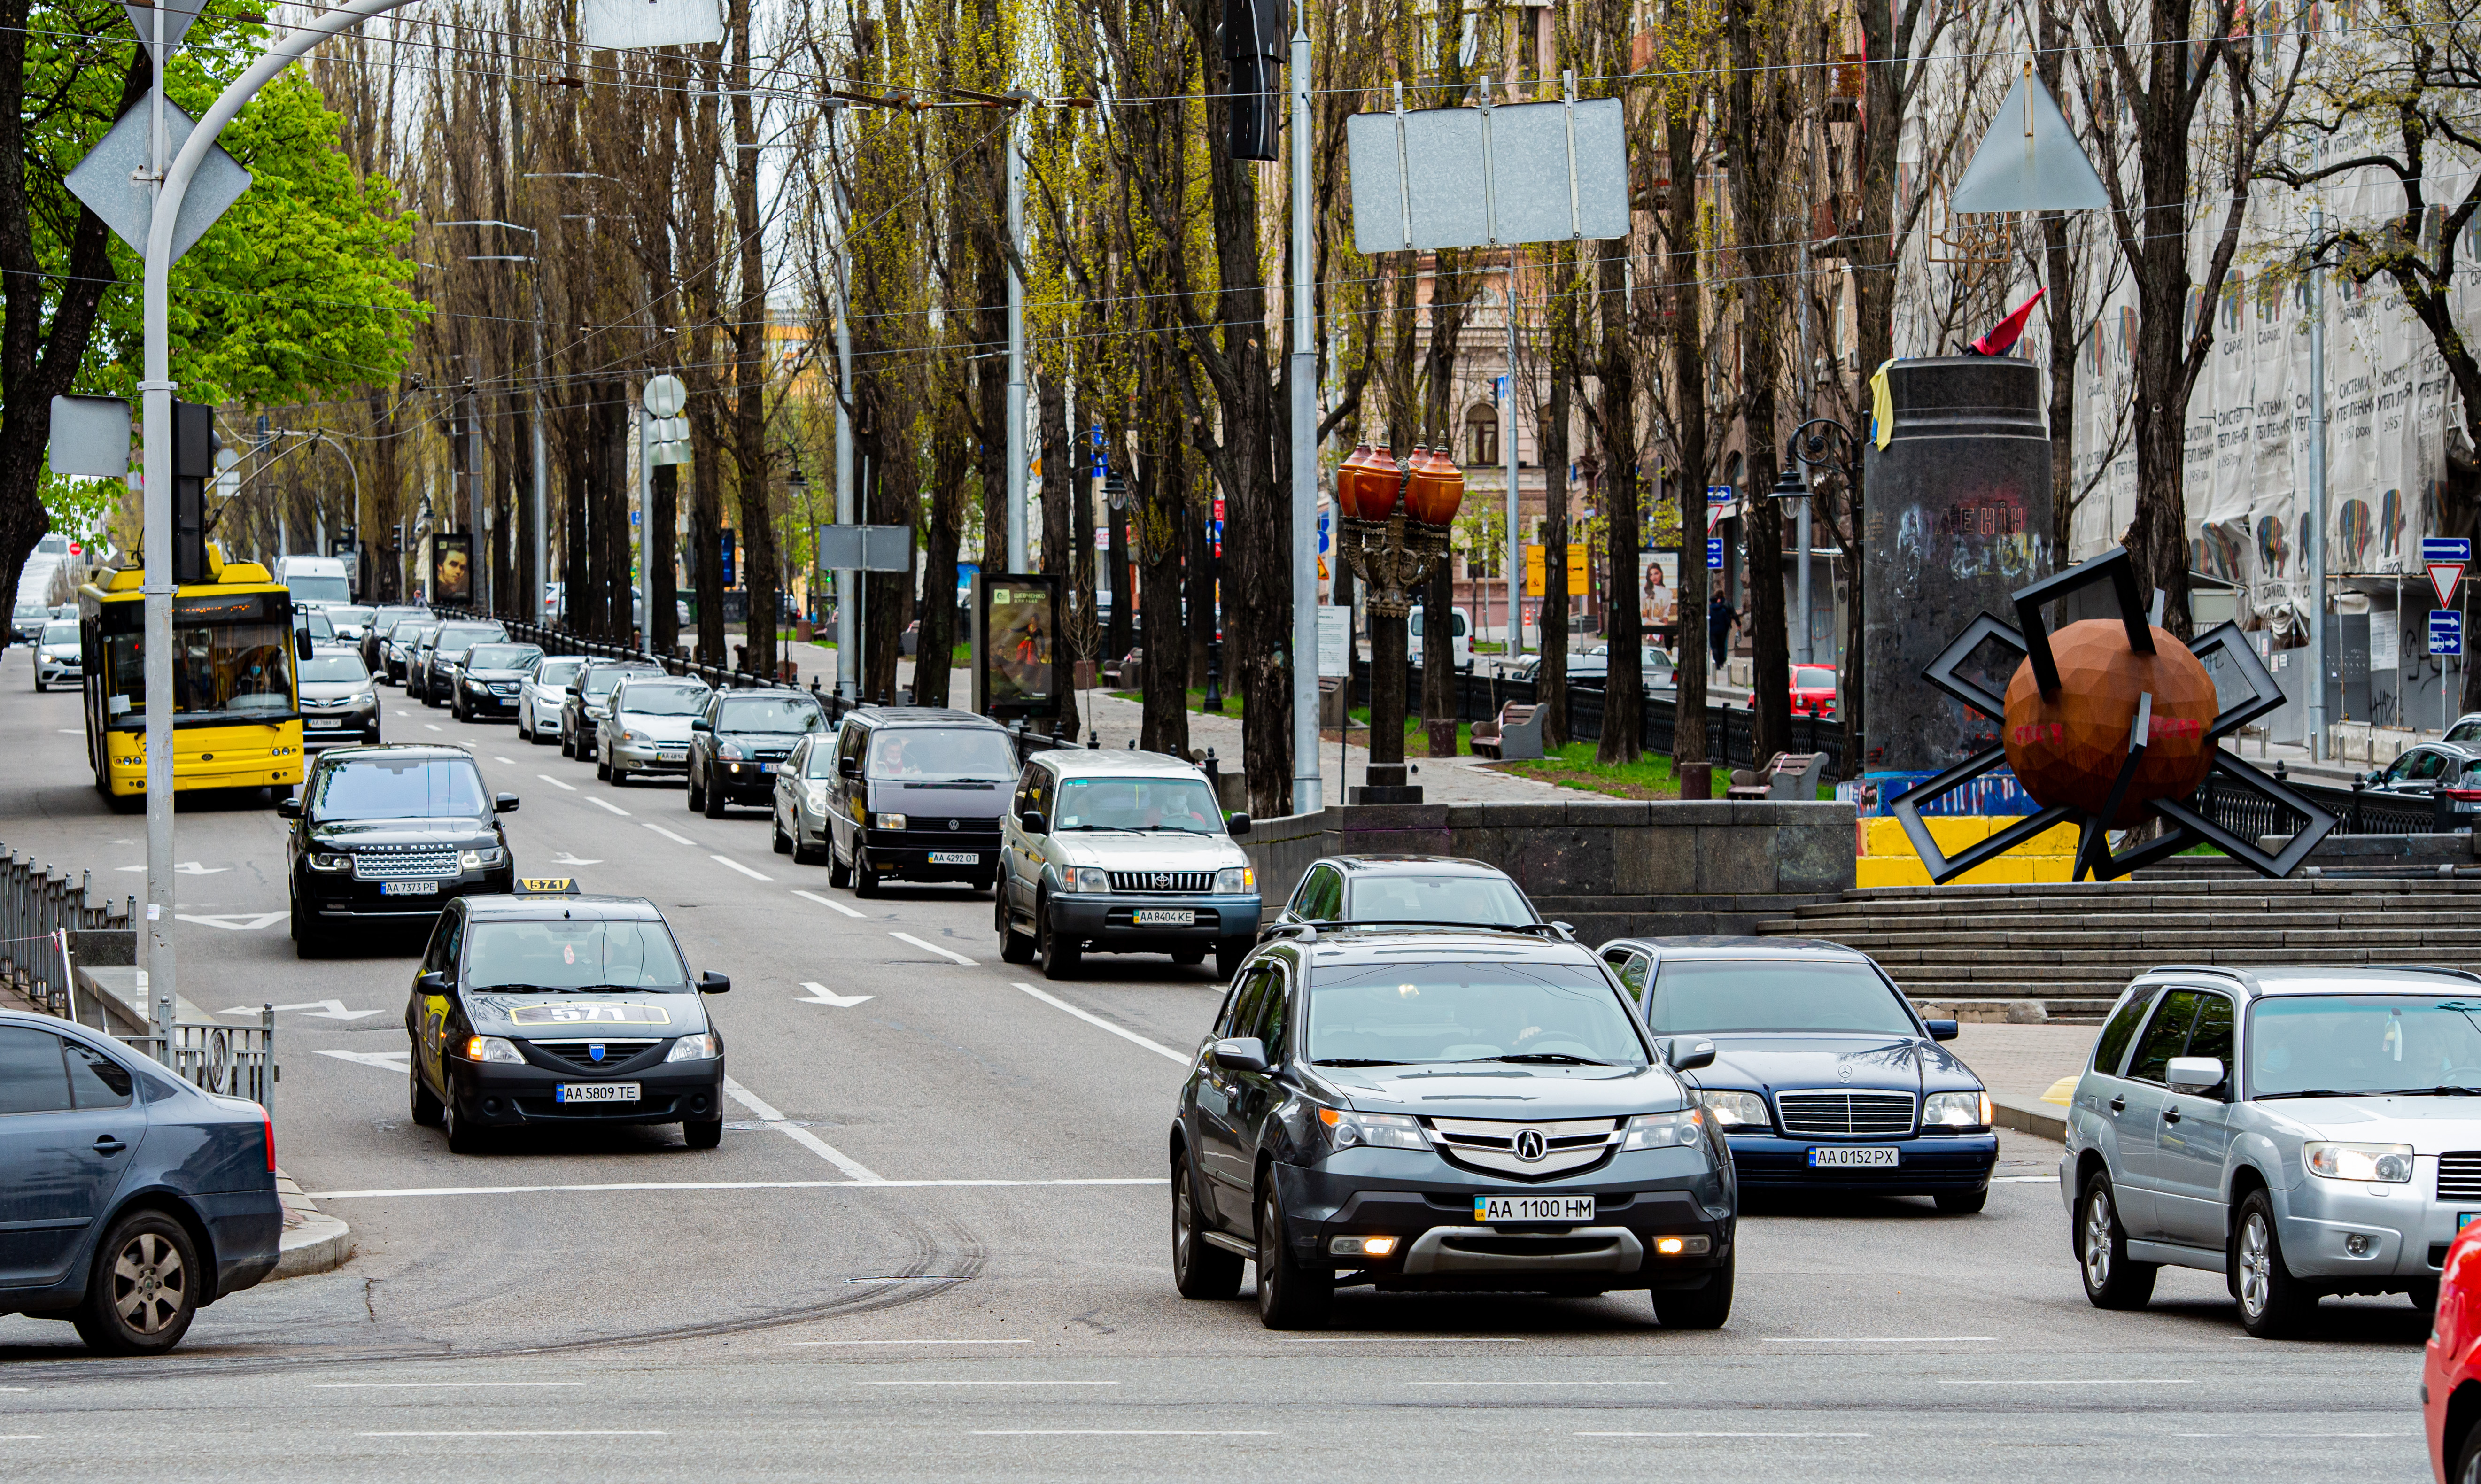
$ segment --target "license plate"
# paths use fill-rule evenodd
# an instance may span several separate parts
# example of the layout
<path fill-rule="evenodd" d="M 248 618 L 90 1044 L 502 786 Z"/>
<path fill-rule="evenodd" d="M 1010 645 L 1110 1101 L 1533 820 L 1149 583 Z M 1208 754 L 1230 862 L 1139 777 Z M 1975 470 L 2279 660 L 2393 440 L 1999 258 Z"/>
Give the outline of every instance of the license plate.
<path fill-rule="evenodd" d="M 312 729 L 335 729 L 341 727 L 342 721 L 338 718 L 314 718 L 306 720 L 305 725 Z"/>
<path fill-rule="evenodd" d="M 2455 1230 L 2461 1232 L 2465 1227 L 2477 1219 L 2481 1219 L 2481 1211 L 2459 1211 L 2456 1217 Z"/>
<path fill-rule="evenodd" d="M 1476 1221 L 1498 1223 L 1591 1221 L 1597 1217 L 1597 1198 L 1587 1196 L 1477 1196 L 1474 1198 L 1474 1216 Z"/>
<path fill-rule="evenodd" d="M 580 1084 L 556 1084 L 555 1101 L 563 1104 L 601 1103 L 633 1103 L 640 1100 L 640 1085 L 635 1082 L 611 1082 Z"/>
<path fill-rule="evenodd" d="M 1893 1147 L 1819 1147 L 1810 1150 L 1809 1164 L 1815 1168 L 1895 1167 L 1899 1161 L 1899 1151 Z"/>
<path fill-rule="evenodd" d="M 929 864 L 971 866 L 979 864 L 979 856 L 978 852 L 933 851 L 928 854 Z"/>
<path fill-rule="evenodd" d="M 773 774 L 779 771 L 780 764 L 770 762 L 760 764 L 762 774 Z"/>
<path fill-rule="evenodd" d="M 663 747 L 658 750 L 658 757 L 664 761 L 683 761 L 686 757 L 686 748 Z"/>
<path fill-rule="evenodd" d="M 402 880 L 382 883 L 382 896 L 429 896 L 436 894 L 439 882 L 433 880 Z"/>
<path fill-rule="evenodd" d="M 1189 926 L 1194 924 L 1196 915 L 1193 909 L 1139 909 L 1135 912 L 1135 923 L 1140 926 Z"/>

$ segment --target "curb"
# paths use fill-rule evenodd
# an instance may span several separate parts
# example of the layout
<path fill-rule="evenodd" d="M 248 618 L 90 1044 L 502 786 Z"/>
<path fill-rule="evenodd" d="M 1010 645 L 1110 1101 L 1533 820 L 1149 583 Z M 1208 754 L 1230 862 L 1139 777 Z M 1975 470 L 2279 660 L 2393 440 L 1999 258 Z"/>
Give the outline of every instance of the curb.
<path fill-rule="evenodd" d="M 1998 1127 L 2016 1130 L 2064 1144 L 2066 1132 L 2066 1108 L 2044 1102 L 1993 1094 L 1992 1098 L 1995 1122 Z"/>
<path fill-rule="evenodd" d="M 279 1169 L 276 1176 L 277 1189 L 284 1208 L 284 1229 L 280 1240 L 278 1263 L 262 1282 L 272 1282 L 330 1271 L 343 1265 L 354 1253 L 355 1245 L 350 1227 L 340 1219 L 318 1211 L 295 1181 Z"/>

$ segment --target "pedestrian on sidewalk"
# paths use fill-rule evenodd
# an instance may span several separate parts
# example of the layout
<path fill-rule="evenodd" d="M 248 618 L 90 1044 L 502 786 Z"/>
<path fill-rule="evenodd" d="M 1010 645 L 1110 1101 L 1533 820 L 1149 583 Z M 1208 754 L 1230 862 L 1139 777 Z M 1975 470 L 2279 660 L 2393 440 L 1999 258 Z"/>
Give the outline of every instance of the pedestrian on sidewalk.
<path fill-rule="evenodd" d="M 1711 597 L 1708 611 L 1709 647 L 1709 664 L 1719 672 L 1727 664 L 1730 638 L 1739 616 L 1728 602 L 1726 596 L 1719 590 Z"/>

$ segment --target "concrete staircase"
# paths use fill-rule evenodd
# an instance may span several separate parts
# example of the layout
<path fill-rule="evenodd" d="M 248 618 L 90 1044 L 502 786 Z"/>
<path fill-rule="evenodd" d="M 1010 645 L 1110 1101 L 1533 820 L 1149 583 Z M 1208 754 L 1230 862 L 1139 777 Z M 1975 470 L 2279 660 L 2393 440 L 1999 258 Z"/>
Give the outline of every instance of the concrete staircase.
<path fill-rule="evenodd" d="M 2099 1021 L 2134 975 L 2162 964 L 2338 966 L 2423 963 L 2481 967 L 2481 876 L 2264 878 L 2181 873 L 2174 876 L 2105 883 L 1866 888 L 1758 924 L 1760 934 L 1820 938 L 1868 952 L 1927 1014 L 1981 1021 Z"/>

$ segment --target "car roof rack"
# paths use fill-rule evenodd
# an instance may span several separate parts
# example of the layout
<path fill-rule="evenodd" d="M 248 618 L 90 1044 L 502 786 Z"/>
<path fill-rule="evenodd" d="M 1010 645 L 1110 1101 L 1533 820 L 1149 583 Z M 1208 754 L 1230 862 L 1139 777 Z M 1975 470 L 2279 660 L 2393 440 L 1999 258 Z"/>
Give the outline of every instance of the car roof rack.
<path fill-rule="evenodd" d="M 2407 972 L 2417 972 L 2455 976 L 2468 980 L 2481 983 L 2481 972 L 2461 968 L 2438 965 L 2415 964 L 2395 965 L 2372 964 L 2364 967 L 2375 969 L 2390 969 Z"/>
<path fill-rule="evenodd" d="M 2141 979 L 2168 974 L 2196 974 L 2230 979 L 2254 989 L 2259 982 L 2255 975 L 2246 970 L 2225 965 L 2172 963 L 2158 965 L 2136 976 Z"/>

